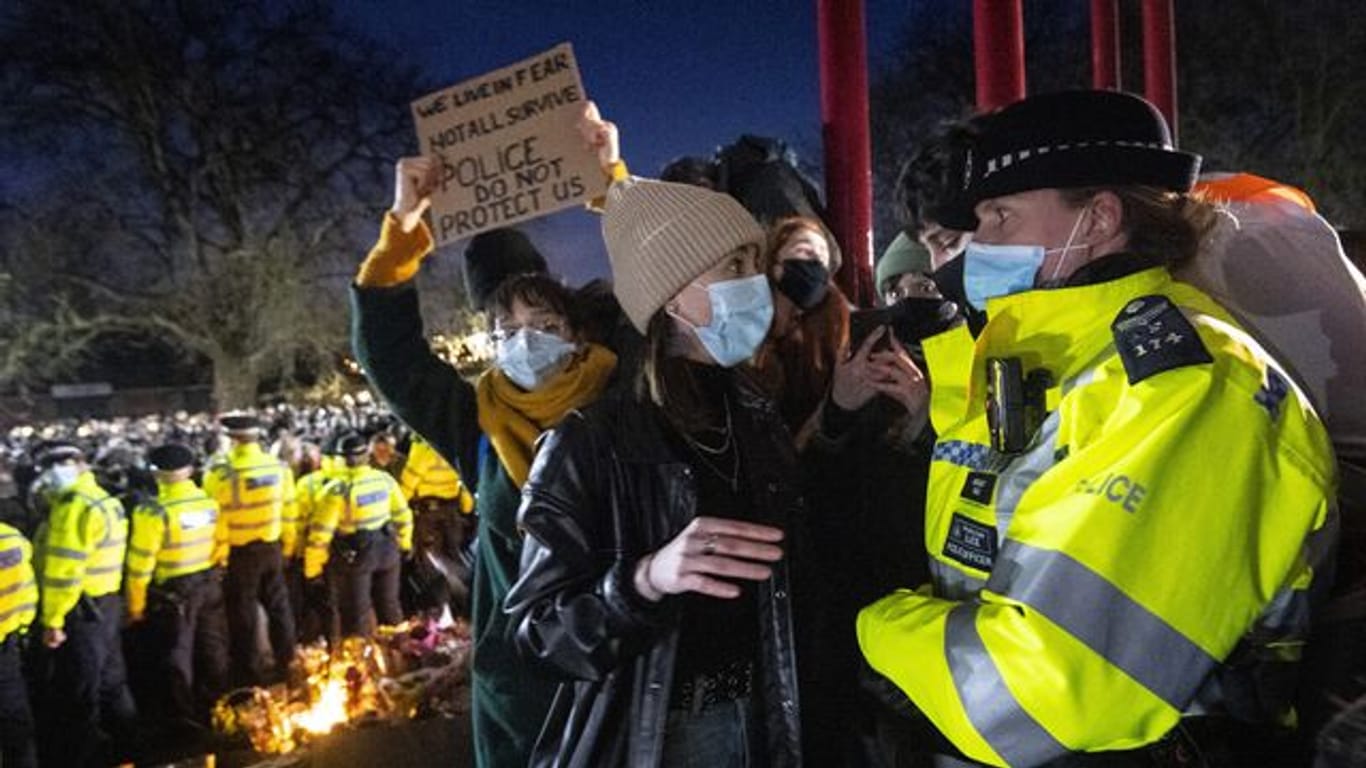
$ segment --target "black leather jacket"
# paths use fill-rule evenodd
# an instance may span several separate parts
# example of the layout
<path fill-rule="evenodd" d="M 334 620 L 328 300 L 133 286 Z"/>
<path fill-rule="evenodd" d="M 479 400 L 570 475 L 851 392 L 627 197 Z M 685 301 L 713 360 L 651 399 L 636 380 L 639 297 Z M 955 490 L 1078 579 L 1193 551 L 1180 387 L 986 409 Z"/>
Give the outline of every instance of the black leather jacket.
<path fill-rule="evenodd" d="M 641 557 L 667 544 L 697 513 L 693 469 L 672 452 L 667 424 L 658 408 L 625 392 L 609 395 L 582 412 L 575 412 L 544 438 L 523 493 L 520 522 L 527 535 L 519 578 L 504 604 L 516 627 L 521 652 L 547 661 L 572 679 L 561 685 L 532 758 L 532 766 L 647 767 L 660 763 L 679 629 L 679 614 L 670 597 L 652 604 L 635 591 L 632 572 Z M 773 404 L 750 387 L 737 384 L 732 400 L 737 406 L 735 423 L 758 521 L 784 528 L 786 556 L 757 590 L 760 646 L 754 696 L 767 733 L 766 763 L 773 766 L 801 766 L 800 728 L 789 572 L 800 551 L 801 498 L 794 480 L 795 460 L 791 440 Z"/>

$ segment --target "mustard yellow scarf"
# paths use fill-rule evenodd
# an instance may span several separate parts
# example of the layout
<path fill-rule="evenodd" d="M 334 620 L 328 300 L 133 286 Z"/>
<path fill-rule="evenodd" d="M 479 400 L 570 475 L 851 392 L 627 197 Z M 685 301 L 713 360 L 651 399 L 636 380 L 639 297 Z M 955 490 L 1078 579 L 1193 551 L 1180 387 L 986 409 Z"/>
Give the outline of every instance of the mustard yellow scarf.
<path fill-rule="evenodd" d="M 541 433 L 553 427 L 571 410 L 592 402 L 602 393 L 617 363 L 616 355 L 604 347 L 589 343 L 561 371 L 535 391 L 524 391 L 496 368 L 490 368 L 479 379 L 475 388 L 479 423 L 515 486 L 520 489 L 528 478 L 535 441 Z"/>

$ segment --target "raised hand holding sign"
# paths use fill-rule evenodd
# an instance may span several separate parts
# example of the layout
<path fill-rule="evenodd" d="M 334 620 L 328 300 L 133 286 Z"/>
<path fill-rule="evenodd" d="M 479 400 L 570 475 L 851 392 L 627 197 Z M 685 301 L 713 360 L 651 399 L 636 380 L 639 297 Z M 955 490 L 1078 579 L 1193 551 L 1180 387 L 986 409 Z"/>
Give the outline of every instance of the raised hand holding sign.
<path fill-rule="evenodd" d="M 571 45 L 566 43 L 528 59 L 428 95 L 411 104 L 422 154 L 434 157 L 439 167 L 431 197 L 432 229 L 438 245 L 584 203 L 603 193 L 605 185 L 596 148 L 585 147 L 578 125 L 587 104 Z"/>

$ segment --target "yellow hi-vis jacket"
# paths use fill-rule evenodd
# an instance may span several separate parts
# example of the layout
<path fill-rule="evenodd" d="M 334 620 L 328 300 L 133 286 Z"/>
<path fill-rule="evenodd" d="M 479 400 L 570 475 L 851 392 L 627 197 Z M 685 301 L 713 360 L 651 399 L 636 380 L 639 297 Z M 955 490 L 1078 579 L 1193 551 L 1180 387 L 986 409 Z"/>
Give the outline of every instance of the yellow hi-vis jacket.
<path fill-rule="evenodd" d="M 204 477 L 204 491 L 217 502 L 227 523 L 229 543 L 234 548 L 258 541 L 272 542 L 280 541 L 284 557 L 294 556 L 298 527 L 293 474 L 285 463 L 263 450 L 259 443 L 245 443 L 231 447 L 225 460 L 210 466 Z"/>
<path fill-rule="evenodd" d="M 0 640 L 6 639 L 14 632 L 24 630 L 35 618 L 38 601 L 38 590 L 32 563 L 32 547 L 20 532 L 6 524 L 0 522 Z"/>
<path fill-rule="evenodd" d="M 327 487 L 345 468 L 337 457 L 324 456 L 318 469 L 302 476 L 296 481 L 295 494 L 297 513 L 297 542 L 304 543 L 310 522 L 318 516 Z M 306 547 L 296 544 L 294 555 L 299 556 Z"/>
<path fill-rule="evenodd" d="M 131 517 L 131 532 L 128 546 L 126 596 L 128 612 L 135 619 L 144 615 L 149 581 L 161 584 L 173 578 L 197 573 L 226 563 L 228 552 L 228 533 L 226 520 L 220 513 L 218 504 L 190 480 L 185 480 L 159 485 L 157 497 L 136 507 Z"/>
<path fill-rule="evenodd" d="M 322 502 L 315 510 L 316 514 L 309 522 L 305 553 L 305 578 L 320 576 L 327 562 L 334 535 L 349 535 L 361 531 L 376 530 L 391 522 L 401 551 L 408 552 L 412 545 L 412 514 L 396 481 L 387 473 L 369 466 L 361 466 L 340 471 L 326 486 Z"/>
<path fill-rule="evenodd" d="M 461 513 L 468 514 L 473 510 L 474 500 L 459 474 L 431 445 L 415 436 L 412 443 L 409 456 L 401 474 L 401 485 L 404 495 L 410 502 L 420 498 L 432 498 L 458 500 Z"/>
<path fill-rule="evenodd" d="M 39 564 L 37 570 L 41 575 L 40 621 L 45 628 L 64 629 L 65 618 L 83 594 L 96 597 L 118 592 L 121 586 L 128 531 L 128 523 L 121 503 L 101 488 L 90 471 L 80 474 L 73 487 L 53 495 L 46 535 L 39 548 Z"/>
<path fill-rule="evenodd" d="M 976 341 L 954 330 L 925 342 L 935 400 L 940 397 L 941 371 L 970 371 L 966 385 L 949 384 L 932 413 L 939 436 L 933 454 L 926 509 L 926 536 L 934 583 L 914 591 L 900 590 L 863 609 L 857 623 L 860 646 L 871 666 L 895 683 L 966 756 L 992 765 L 1035 766 L 1072 751 L 1121 750 L 1155 742 L 1188 714 L 1251 707 L 1220 682 L 1237 671 L 1223 664 L 1240 642 L 1258 658 L 1294 658 L 1307 632 L 1307 589 L 1335 539 L 1334 465 L 1326 432 L 1301 395 L 1214 301 L 1156 267 L 1100 284 L 1016 294 L 989 301 L 988 323 Z M 985 410 L 987 359 L 1018 357 L 1025 372 L 1047 369 L 1046 417 L 1023 452 L 1005 456 L 993 448 Z"/>

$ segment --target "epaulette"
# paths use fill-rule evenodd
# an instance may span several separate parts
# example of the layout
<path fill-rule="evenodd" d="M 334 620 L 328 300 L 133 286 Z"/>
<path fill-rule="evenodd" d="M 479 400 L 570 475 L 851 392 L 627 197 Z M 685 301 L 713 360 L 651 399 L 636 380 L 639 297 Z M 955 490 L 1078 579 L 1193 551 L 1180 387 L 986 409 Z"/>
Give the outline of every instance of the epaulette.
<path fill-rule="evenodd" d="M 1136 384 L 1155 374 L 1177 368 L 1214 362 L 1212 357 L 1190 322 L 1165 295 L 1150 295 L 1131 300 L 1117 315 L 1112 326 L 1117 351 L 1123 364 L 1130 384 Z"/>

